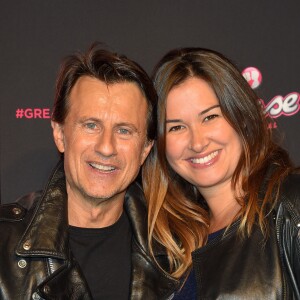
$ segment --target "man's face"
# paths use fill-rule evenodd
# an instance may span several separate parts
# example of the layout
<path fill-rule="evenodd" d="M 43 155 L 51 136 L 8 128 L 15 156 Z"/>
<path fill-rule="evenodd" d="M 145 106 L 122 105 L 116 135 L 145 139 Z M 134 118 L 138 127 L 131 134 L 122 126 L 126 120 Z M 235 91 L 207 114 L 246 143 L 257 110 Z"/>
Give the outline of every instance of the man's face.
<path fill-rule="evenodd" d="M 140 167 L 143 163 L 152 147 L 152 143 L 148 142 L 146 137 L 147 127 L 147 101 L 136 84 L 127 82 L 108 85 L 100 80 L 83 75 L 76 83 L 72 89 L 69 98 L 69 111 L 63 125 L 52 122 L 53 131 L 55 142 L 59 151 L 64 153 L 64 164 L 68 196 L 69 199 L 75 198 L 100 203 L 109 199 L 123 199 L 127 188 L 137 175 Z"/>

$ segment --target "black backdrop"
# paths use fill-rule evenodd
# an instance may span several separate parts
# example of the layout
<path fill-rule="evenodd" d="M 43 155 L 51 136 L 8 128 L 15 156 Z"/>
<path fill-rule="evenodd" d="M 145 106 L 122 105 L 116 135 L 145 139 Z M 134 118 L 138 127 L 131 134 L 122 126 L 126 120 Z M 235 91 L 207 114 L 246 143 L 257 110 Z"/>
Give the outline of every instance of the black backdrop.
<path fill-rule="evenodd" d="M 53 101 L 55 80 L 60 62 L 64 56 L 77 50 L 86 50 L 93 41 L 103 41 L 110 49 L 127 55 L 137 61 L 150 73 L 154 65 L 165 52 L 172 48 L 186 46 L 196 46 L 210 48 L 222 52 L 237 63 L 241 71 L 250 66 L 258 69 L 262 75 L 262 81 L 256 91 L 266 104 L 270 103 L 274 110 L 267 110 L 275 116 L 272 126 L 277 128 L 281 135 L 283 144 L 289 151 L 293 161 L 299 166 L 300 130 L 299 94 L 300 46 L 300 0 L 271 1 L 255 0 L 251 1 L 233 0 L 159 0 L 146 1 L 140 0 L 96 0 L 92 1 L 72 0 L 28 0 L 26 1 L 6 1 L 1 4 L 0 36 L 1 66 L 0 78 L 1 136 L 0 158 L 1 168 L 1 203 L 8 203 L 25 193 L 42 188 L 58 157 L 52 138 L 49 118 Z"/>

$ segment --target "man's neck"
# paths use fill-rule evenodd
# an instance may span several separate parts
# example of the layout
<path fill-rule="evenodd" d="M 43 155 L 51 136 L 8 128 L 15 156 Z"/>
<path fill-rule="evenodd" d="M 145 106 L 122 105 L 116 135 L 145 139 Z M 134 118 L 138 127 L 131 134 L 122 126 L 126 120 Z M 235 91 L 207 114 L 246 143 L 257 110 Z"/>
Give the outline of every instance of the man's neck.
<path fill-rule="evenodd" d="M 68 195 L 68 217 L 69 225 L 85 228 L 101 228 L 109 226 L 113 224 L 118 220 L 121 215 L 123 211 L 124 196 L 113 199 L 109 199 L 96 204 L 90 200 L 84 199 L 70 195 Z"/>

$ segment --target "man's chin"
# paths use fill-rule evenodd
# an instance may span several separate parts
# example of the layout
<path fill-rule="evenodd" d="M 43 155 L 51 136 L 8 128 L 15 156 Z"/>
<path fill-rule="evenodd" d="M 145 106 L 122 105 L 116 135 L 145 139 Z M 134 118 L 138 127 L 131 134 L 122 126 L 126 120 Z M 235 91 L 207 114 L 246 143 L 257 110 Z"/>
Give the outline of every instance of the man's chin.
<path fill-rule="evenodd" d="M 83 195 L 83 199 L 88 202 L 97 205 L 110 201 L 113 201 L 119 199 L 124 199 L 125 192 L 112 191 L 111 193 L 96 191 L 98 192 L 84 192 Z"/>

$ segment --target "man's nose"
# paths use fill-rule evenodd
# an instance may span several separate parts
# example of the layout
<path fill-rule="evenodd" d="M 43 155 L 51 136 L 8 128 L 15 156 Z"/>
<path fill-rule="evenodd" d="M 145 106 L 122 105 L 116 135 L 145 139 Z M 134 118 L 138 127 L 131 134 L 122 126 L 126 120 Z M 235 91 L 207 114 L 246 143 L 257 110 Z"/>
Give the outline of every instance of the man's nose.
<path fill-rule="evenodd" d="M 110 157 L 116 154 L 116 143 L 114 133 L 113 131 L 108 129 L 104 129 L 99 135 L 99 136 L 95 145 L 95 151 L 100 154 L 104 157 Z"/>

